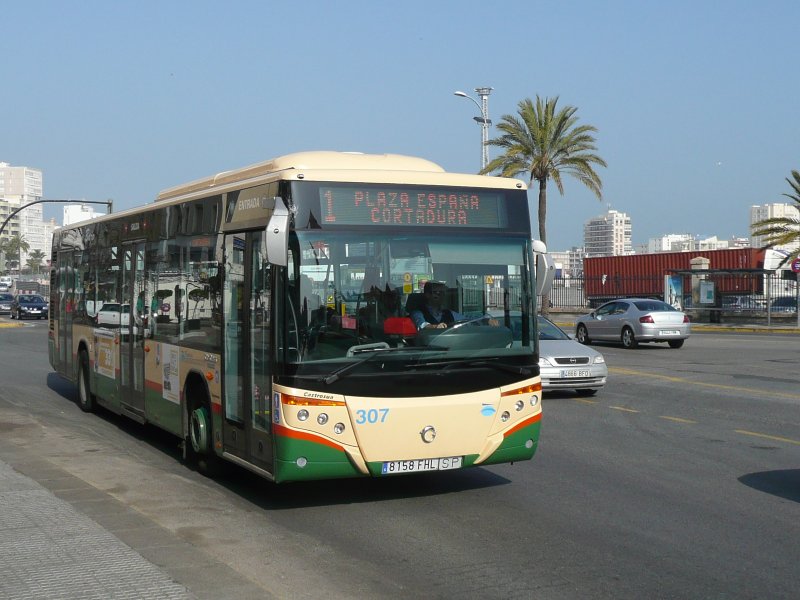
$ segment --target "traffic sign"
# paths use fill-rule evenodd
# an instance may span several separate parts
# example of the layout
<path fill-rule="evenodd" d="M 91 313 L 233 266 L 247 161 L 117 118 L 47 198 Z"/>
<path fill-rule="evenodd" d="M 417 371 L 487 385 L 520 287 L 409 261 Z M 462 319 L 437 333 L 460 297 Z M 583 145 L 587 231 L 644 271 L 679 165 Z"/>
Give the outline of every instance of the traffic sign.
<path fill-rule="evenodd" d="M 791 267 L 792 271 L 796 273 L 800 273 L 800 258 L 796 259 L 792 262 Z"/>

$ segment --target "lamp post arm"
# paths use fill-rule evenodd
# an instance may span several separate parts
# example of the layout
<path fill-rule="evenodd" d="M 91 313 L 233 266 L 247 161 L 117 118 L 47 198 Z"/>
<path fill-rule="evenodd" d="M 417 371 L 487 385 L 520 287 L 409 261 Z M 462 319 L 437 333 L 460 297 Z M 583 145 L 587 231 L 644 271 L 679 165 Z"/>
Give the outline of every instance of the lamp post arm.
<path fill-rule="evenodd" d="M 11 212 L 0 227 L 0 234 L 1 236 L 7 224 L 16 214 L 29 207 L 35 204 L 44 203 L 69 203 L 92 204 L 103 204 L 107 206 L 110 214 L 113 204 L 113 200 L 103 201 L 98 201 L 76 200 L 69 199 L 57 200 L 58 199 L 48 200 L 41 199 L 30 202 Z"/>

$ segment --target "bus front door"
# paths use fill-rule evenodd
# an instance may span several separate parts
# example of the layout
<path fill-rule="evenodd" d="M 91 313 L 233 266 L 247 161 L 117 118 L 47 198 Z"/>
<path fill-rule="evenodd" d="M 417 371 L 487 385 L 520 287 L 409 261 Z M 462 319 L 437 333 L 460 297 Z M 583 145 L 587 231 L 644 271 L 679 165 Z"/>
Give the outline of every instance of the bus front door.
<path fill-rule="evenodd" d="M 122 301 L 120 308 L 120 334 L 119 338 L 120 350 L 120 377 L 121 409 L 124 414 L 140 422 L 145 421 L 144 400 L 144 339 L 146 323 L 146 312 L 144 308 L 146 280 L 144 268 L 145 246 L 143 242 L 123 246 Z"/>
<path fill-rule="evenodd" d="M 270 368 L 271 316 L 271 267 L 266 258 L 266 245 L 263 231 L 251 231 L 226 235 L 225 241 L 224 350 L 225 367 L 223 435 L 225 450 L 271 473 L 273 456 L 271 429 L 271 373 Z"/>

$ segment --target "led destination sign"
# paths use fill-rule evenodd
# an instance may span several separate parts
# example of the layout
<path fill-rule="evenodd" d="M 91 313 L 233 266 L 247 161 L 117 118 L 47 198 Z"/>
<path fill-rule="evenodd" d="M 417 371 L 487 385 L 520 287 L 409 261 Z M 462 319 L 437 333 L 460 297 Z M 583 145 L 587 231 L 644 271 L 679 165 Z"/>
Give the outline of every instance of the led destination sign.
<path fill-rule="evenodd" d="M 480 190 L 456 189 L 443 189 L 427 190 L 420 188 L 386 187 L 371 186 L 357 187 L 321 186 L 319 192 L 324 223 L 340 225 L 382 225 L 433 226 L 476 228 L 501 228 L 507 225 L 504 197 L 502 193 Z"/>

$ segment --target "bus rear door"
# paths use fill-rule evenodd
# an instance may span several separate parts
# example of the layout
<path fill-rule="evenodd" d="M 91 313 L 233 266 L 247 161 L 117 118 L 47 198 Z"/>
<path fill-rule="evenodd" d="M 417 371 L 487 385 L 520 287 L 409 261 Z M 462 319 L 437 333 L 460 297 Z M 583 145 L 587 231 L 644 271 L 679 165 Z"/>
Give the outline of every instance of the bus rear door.
<path fill-rule="evenodd" d="M 143 423 L 145 418 L 144 403 L 144 338 L 146 323 L 144 304 L 146 280 L 144 268 L 145 248 L 144 241 L 123 246 L 122 301 L 120 308 L 120 334 L 119 338 L 120 350 L 120 376 L 121 410 L 127 415 Z"/>

